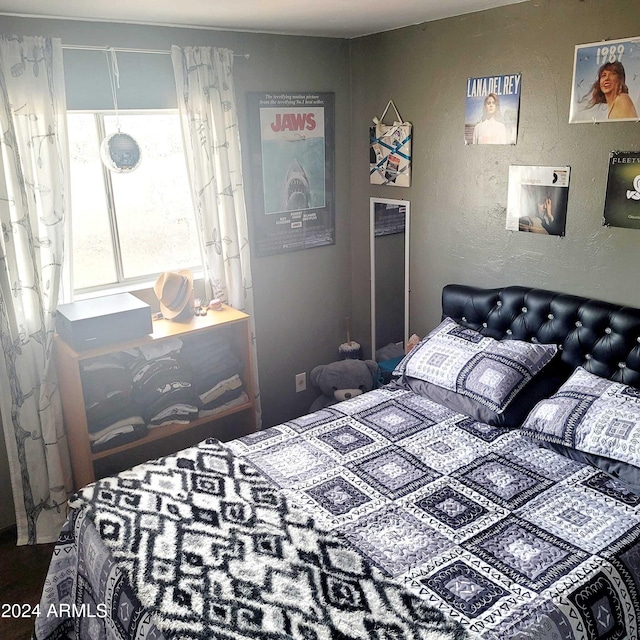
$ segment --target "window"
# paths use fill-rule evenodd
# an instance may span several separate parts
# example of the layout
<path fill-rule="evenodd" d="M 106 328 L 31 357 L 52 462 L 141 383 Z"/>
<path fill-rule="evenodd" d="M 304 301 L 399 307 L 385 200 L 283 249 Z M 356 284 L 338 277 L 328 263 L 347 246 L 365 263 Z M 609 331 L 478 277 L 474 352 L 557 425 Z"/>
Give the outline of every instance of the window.
<path fill-rule="evenodd" d="M 100 158 L 100 147 L 102 139 L 118 130 L 115 114 L 107 112 L 68 112 L 72 214 L 73 260 L 73 288 L 76 293 L 104 290 L 112 287 L 151 281 L 161 272 L 186 268 L 199 271 L 201 263 L 194 212 L 192 207 L 177 111 L 118 113 L 120 130 L 133 136 L 141 147 L 141 164 L 130 173 L 117 173 L 106 170 Z"/>

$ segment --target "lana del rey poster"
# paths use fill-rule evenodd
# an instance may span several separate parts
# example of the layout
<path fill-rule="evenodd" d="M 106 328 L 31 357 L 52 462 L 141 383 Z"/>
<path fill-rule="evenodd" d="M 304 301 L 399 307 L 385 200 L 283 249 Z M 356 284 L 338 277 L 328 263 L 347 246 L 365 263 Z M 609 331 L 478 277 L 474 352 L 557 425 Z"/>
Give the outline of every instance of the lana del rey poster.
<path fill-rule="evenodd" d="M 334 93 L 273 92 L 273 93 L 248 93 L 248 105 L 253 193 L 250 215 L 255 256 L 259 257 L 316 247 L 335 243 L 334 178 L 334 150 L 335 144 Z"/>

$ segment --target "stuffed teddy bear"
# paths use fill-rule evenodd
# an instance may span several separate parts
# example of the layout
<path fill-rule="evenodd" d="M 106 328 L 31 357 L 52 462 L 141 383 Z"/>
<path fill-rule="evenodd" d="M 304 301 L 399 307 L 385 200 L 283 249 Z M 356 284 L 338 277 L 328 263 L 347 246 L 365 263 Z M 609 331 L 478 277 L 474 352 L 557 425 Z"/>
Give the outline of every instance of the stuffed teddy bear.
<path fill-rule="evenodd" d="M 313 368 L 310 374 L 310 383 L 322 391 L 322 395 L 315 400 L 311 406 L 310 411 L 313 412 L 341 401 L 354 397 L 372 389 L 377 385 L 378 371 L 378 364 L 372 360 L 345 359 L 324 365 L 319 365 Z"/>

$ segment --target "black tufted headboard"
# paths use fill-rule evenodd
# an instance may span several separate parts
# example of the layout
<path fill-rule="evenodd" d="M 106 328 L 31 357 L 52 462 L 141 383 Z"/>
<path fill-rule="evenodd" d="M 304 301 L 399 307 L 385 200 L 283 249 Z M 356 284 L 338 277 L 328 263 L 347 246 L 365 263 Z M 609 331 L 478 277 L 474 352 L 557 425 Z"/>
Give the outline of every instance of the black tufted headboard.
<path fill-rule="evenodd" d="M 513 286 L 496 289 L 484 289 L 463 285 L 446 285 L 442 294 L 443 317 L 448 316 L 465 326 L 472 328 L 496 339 L 516 339 L 534 342 L 558 344 L 561 351 L 561 362 L 568 376 L 578 365 L 597 375 L 640 388 L 640 309 L 619 306 L 600 301 L 533 288 Z"/>

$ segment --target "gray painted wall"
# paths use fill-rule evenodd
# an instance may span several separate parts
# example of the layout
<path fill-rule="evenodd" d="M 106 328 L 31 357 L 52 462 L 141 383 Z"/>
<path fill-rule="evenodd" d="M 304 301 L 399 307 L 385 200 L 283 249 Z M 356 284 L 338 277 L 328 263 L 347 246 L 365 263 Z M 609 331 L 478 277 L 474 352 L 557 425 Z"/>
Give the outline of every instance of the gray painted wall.
<path fill-rule="evenodd" d="M 367 242 L 369 196 L 410 199 L 411 203 L 411 296 L 410 331 L 423 335 L 440 321 L 440 293 L 445 284 L 455 282 L 491 287 L 512 284 L 528 285 L 639 306 L 640 231 L 601 226 L 609 156 L 611 150 L 637 151 L 640 147 L 640 123 L 568 124 L 575 45 L 640 35 L 640 2 L 634 0 L 533 0 L 516 5 L 429 23 L 352 41 L 352 250 L 353 278 L 354 334 L 367 336 L 368 295 Z M 566 238 L 505 231 L 508 165 L 571 165 Z M 466 78 L 515 73 L 523 73 L 518 143 L 514 146 L 464 146 Z M 369 186 L 367 175 L 367 128 L 374 114 L 378 116 L 392 97 L 403 118 L 414 123 L 412 185 L 409 189 Z"/>

